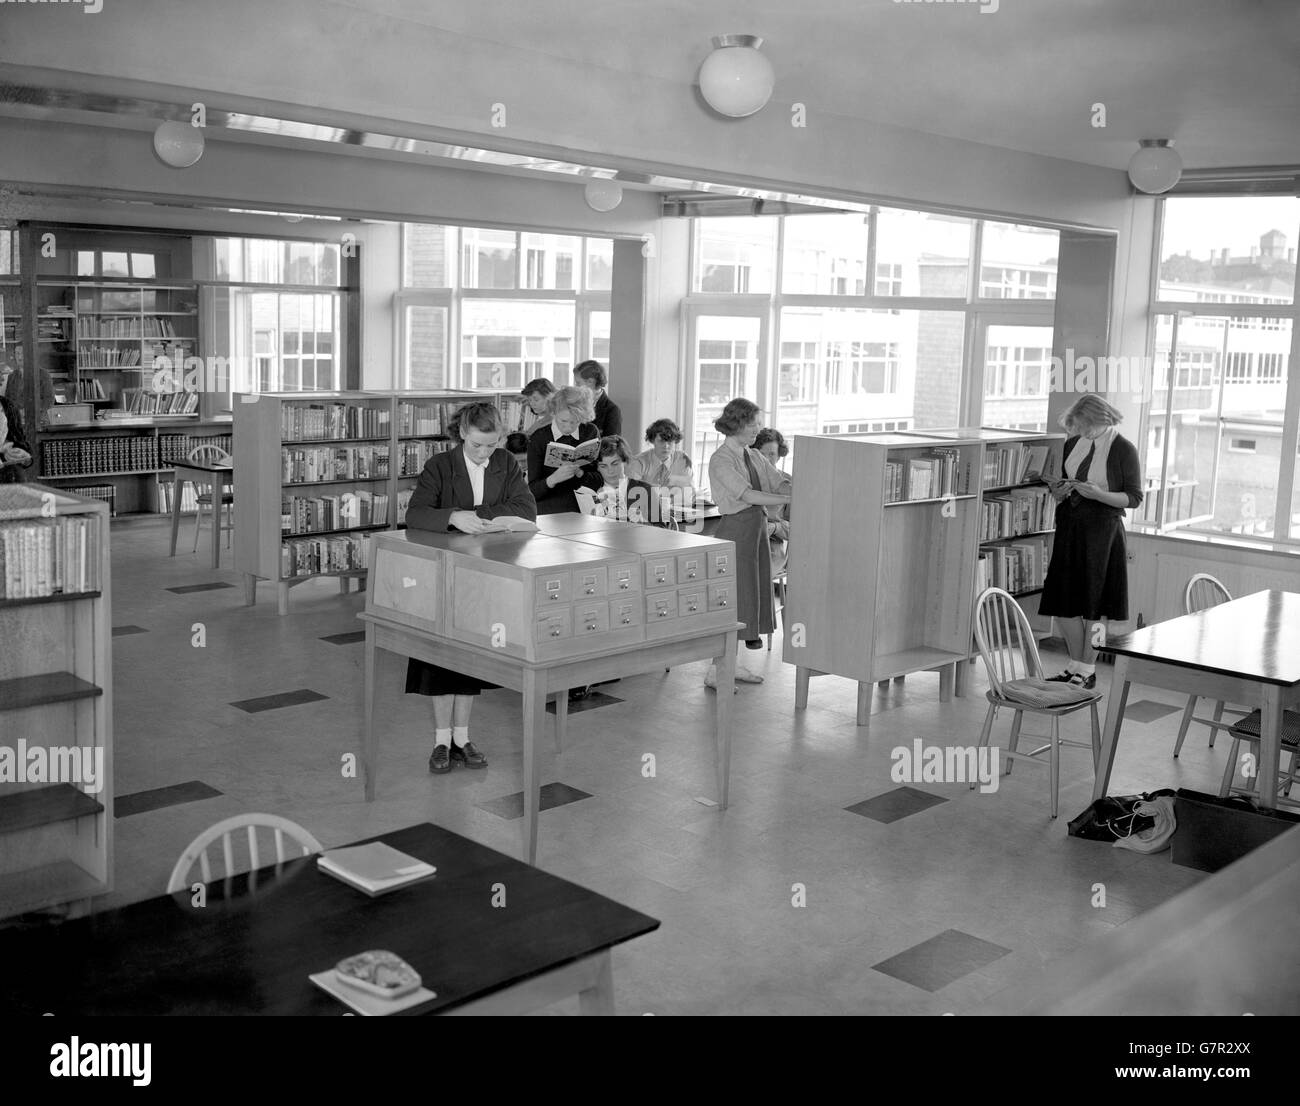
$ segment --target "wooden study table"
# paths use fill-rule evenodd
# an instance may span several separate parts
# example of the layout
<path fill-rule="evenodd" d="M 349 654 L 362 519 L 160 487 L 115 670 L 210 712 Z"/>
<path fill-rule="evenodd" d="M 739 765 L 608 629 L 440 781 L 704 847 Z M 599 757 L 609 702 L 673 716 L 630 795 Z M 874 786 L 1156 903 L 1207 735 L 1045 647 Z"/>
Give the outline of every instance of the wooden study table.
<path fill-rule="evenodd" d="M 437 867 L 434 878 L 373 899 L 317 869 L 315 855 L 289 860 L 277 874 L 274 867 L 209 883 L 205 907 L 191 906 L 191 891 L 157 897 L 74 921 L 4 935 L 9 964 L 0 976 L 0 1007 L 11 1015 L 343 1015 L 348 1008 L 311 982 L 308 975 L 331 969 L 343 958 L 370 949 L 389 949 L 410 963 L 437 997 L 402 1013 L 520 1014 L 577 993 L 583 1014 L 613 1014 L 611 947 L 659 928 L 658 920 L 427 822 L 369 839 L 381 841 Z M 508 908 L 493 907 L 493 884 L 508 887 Z"/>
<path fill-rule="evenodd" d="M 1275 809 L 1277 796 L 1276 775 L 1279 769 L 1283 710 L 1300 707 L 1300 593 L 1265 590 L 1208 609 L 1152 625 L 1106 642 L 1105 650 L 1117 655 L 1093 794 L 1094 800 L 1106 795 L 1130 686 L 1135 683 L 1236 703 L 1258 704 L 1261 710 L 1258 778 L 1268 783 L 1259 787 L 1258 805 Z"/>
<path fill-rule="evenodd" d="M 227 488 L 233 486 L 234 470 L 232 465 L 188 461 L 174 462 L 173 499 L 170 547 L 170 555 L 175 556 L 181 513 L 182 487 L 185 481 L 209 486 L 212 490 L 213 525 L 212 534 L 212 568 L 219 568 L 220 543 L 223 508 L 222 498 Z"/>

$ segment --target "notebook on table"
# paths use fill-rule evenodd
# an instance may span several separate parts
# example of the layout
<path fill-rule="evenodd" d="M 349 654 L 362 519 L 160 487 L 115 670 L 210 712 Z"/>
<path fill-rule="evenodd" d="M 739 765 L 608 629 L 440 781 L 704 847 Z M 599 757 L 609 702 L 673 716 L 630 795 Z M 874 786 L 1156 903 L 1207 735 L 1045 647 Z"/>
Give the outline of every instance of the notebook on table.
<path fill-rule="evenodd" d="M 319 868 L 328 874 L 373 897 L 431 878 L 436 872 L 436 867 L 401 852 L 381 842 L 374 842 L 369 844 L 329 850 L 319 856 L 317 862 Z"/>

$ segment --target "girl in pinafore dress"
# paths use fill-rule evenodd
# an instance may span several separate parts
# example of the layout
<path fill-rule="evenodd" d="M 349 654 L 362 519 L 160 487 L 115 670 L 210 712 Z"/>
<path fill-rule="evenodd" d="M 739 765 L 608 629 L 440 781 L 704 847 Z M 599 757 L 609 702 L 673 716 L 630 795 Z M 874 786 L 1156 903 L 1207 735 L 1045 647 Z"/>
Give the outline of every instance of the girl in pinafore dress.
<path fill-rule="evenodd" d="M 1047 482 L 1057 504 L 1053 547 L 1038 612 L 1057 617 L 1071 657 L 1065 671 L 1050 679 L 1092 689 L 1096 684 L 1095 665 L 1097 652 L 1094 626 L 1112 619 L 1122 621 L 1128 618 L 1127 564 L 1123 512 L 1142 503 L 1143 496 L 1137 449 L 1115 429 L 1123 415 L 1098 395 L 1083 395 L 1058 420 L 1070 436 L 1064 446 L 1064 478 Z"/>

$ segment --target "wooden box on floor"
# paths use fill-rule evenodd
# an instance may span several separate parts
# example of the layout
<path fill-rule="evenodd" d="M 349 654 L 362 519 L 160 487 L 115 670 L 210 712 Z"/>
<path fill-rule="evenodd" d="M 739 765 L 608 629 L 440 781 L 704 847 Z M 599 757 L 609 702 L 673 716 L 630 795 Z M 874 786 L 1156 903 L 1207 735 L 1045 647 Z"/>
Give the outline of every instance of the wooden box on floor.
<path fill-rule="evenodd" d="M 491 648 L 532 663 L 580 656 L 680 633 L 688 619 L 691 629 L 734 626 L 734 544 L 609 520 L 578 521 L 540 521 L 551 533 L 475 535 L 410 530 L 374 536 L 366 610 L 439 637 Z"/>
<path fill-rule="evenodd" d="M 71 904 L 79 913 L 91 899 L 112 889 L 112 850 L 111 625 L 108 507 L 102 500 L 73 496 L 42 484 L 0 485 L 0 682 L 0 917 Z"/>
<path fill-rule="evenodd" d="M 965 438 L 885 433 L 855 438 L 796 437 L 794 447 L 799 473 L 792 498 L 787 600 L 783 616 L 783 661 L 797 666 L 797 708 L 806 707 L 810 675 L 831 674 L 858 681 L 858 725 L 867 724 L 872 684 L 934 667 L 941 670 L 941 699 L 951 695 L 956 664 L 969 656 L 978 536 L 981 443 Z M 946 470 L 947 486 L 936 482 L 930 470 L 935 463 Z M 918 470 L 913 487 L 907 485 L 911 468 Z"/>

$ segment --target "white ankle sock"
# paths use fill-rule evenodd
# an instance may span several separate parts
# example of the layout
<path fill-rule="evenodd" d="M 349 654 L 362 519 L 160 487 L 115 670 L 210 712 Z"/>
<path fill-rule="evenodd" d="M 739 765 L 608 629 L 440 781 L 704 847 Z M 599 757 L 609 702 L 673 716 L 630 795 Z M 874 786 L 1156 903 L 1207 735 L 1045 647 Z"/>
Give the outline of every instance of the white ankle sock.
<path fill-rule="evenodd" d="M 1082 662 L 1078 662 L 1075 666 L 1075 670 L 1085 677 L 1095 674 L 1096 664 L 1086 664 Z"/>
<path fill-rule="evenodd" d="M 452 739 L 457 747 L 463 747 L 468 741 L 468 736 L 469 730 L 468 726 L 458 726 L 453 728 L 452 733 Z"/>
<path fill-rule="evenodd" d="M 1081 671 L 1081 662 L 1070 659 L 1066 665 L 1065 672 L 1074 673 Z"/>
<path fill-rule="evenodd" d="M 449 745 L 451 740 L 452 732 L 449 728 L 435 728 L 435 746 L 444 745 Z"/>

